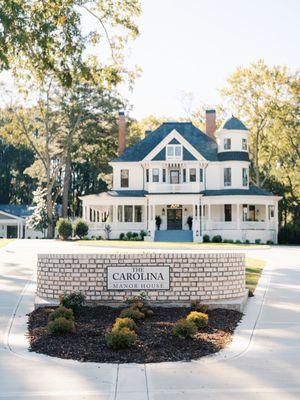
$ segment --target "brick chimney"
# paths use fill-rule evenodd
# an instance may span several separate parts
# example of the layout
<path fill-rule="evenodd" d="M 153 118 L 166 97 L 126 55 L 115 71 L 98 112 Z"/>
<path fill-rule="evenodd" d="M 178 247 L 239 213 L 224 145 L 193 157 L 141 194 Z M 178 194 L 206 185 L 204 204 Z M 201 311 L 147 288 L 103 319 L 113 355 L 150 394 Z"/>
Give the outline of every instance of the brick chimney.
<path fill-rule="evenodd" d="M 120 111 L 119 114 L 119 125 L 118 138 L 119 156 L 123 153 L 126 147 L 126 126 L 125 113 L 122 111 Z"/>
<path fill-rule="evenodd" d="M 205 130 L 207 135 L 211 137 L 211 138 L 215 140 L 215 138 L 214 134 L 216 130 L 216 111 L 213 109 L 209 109 L 211 110 L 206 110 L 206 118 L 205 116 L 206 125 Z"/>

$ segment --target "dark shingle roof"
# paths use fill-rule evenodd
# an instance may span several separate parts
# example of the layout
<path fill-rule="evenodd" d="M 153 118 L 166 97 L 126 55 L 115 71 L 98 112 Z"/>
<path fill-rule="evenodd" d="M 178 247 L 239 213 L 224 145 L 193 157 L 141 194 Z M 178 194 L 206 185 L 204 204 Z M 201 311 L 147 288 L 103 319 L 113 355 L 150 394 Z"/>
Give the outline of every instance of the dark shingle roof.
<path fill-rule="evenodd" d="M 236 130 L 248 130 L 246 126 L 237 118 L 233 116 L 230 118 L 223 124 L 221 129 Z"/>
<path fill-rule="evenodd" d="M 174 129 L 188 141 L 204 158 L 210 161 L 218 161 L 217 148 L 217 143 L 212 139 L 189 122 L 168 122 L 163 124 L 153 132 L 148 134 L 145 138 L 133 146 L 128 148 L 117 158 L 113 162 L 129 162 L 140 161 L 143 159 Z"/>
<path fill-rule="evenodd" d="M 231 189 L 211 190 L 206 190 L 199 193 L 203 194 L 205 196 L 216 196 L 235 195 L 250 195 L 269 196 L 273 196 L 273 193 L 267 191 L 267 190 L 260 188 L 256 186 L 250 186 L 249 189 Z"/>
<path fill-rule="evenodd" d="M 26 205 L 17 205 L 1 204 L 0 207 L 0 212 L 3 211 L 9 214 L 19 217 L 26 217 L 30 216 L 33 212 L 35 207 L 34 206 Z"/>
<path fill-rule="evenodd" d="M 108 191 L 107 194 L 113 197 L 143 197 L 149 192 L 142 190 L 116 190 L 114 191 Z"/>
<path fill-rule="evenodd" d="M 219 161 L 229 161 L 233 160 L 242 161 L 250 161 L 249 157 L 248 152 L 242 151 L 229 151 L 225 152 L 222 152 L 218 153 L 218 157 Z"/>

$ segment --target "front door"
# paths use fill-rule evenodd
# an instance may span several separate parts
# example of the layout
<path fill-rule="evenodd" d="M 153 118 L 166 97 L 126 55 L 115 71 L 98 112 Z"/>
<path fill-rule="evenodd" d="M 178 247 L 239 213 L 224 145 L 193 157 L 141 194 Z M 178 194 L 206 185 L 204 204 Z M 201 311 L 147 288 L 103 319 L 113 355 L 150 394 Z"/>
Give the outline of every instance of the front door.
<path fill-rule="evenodd" d="M 167 209 L 167 229 L 170 230 L 182 230 L 182 209 L 173 209 L 169 208 L 171 209 Z"/>
<path fill-rule="evenodd" d="M 7 238 L 17 238 L 18 236 L 18 227 L 15 225 L 8 225 L 7 228 Z"/>

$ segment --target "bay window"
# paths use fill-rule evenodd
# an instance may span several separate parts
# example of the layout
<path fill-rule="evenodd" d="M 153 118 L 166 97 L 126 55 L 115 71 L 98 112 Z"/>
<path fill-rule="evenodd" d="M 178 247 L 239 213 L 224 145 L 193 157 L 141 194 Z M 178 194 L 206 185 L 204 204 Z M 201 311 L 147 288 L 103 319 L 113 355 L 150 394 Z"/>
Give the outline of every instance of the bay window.
<path fill-rule="evenodd" d="M 231 168 L 224 168 L 224 186 L 231 186 Z"/>
<path fill-rule="evenodd" d="M 229 138 L 225 138 L 224 141 L 224 149 L 227 150 L 231 149 L 231 139 Z"/>
<path fill-rule="evenodd" d="M 125 205 L 124 208 L 124 222 L 133 222 L 133 206 L 131 205 Z"/>
<path fill-rule="evenodd" d="M 152 168 L 152 182 L 159 182 L 159 170 L 158 168 L 154 168 L 153 170 Z"/>
<path fill-rule="evenodd" d="M 124 188 L 128 188 L 129 186 L 129 170 L 127 169 L 121 169 L 121 187 Z"/>
<path fill-rule="evenodd" d="M 244 186 L 248 186 L 248 168 L 243 168 L 242 171 L 242 185 Z"/>
<path fill-rule="evenodd" d="M 190 182 L 196 182 L 196 168 L 191 168 L 189 171 L 189 178 Z"/>

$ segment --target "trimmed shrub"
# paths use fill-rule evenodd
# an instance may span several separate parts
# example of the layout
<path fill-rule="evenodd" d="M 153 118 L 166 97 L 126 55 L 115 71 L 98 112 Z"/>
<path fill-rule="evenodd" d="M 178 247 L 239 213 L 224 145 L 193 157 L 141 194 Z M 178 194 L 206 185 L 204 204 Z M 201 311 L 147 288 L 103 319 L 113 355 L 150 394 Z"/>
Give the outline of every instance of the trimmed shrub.
<path fill-rule="evenodd" d="M 274 245 L 274 242 L 271 240 L 269 240 L 265 243 L 268 245 Z"/>
<path fill-rule="evenodd" d="M 133 319 L 129 318 L 117 318 L 113 326 L 112 330 L 119 330 L 125 328 L 127 328 L 134 331 L 137 331 L 137 326 Z"/>
<path fill-rule="evenodd" d="M 58 231 L 59 236 L 64 240 L 66 240 L 71 237 L 72 237 L 72 222 L 67 219 L 59 219 L 56 225 L 56 227 Z"/>
<path fill-rule="evenodd" d="M 203 328 L 208 325 L 208 315 L 204 313 L 196 311 L 191 311 L 186 318 L 186 320 L 194 323 L 197 327 L 199 329 Z"/>
<path fill-rule="evenodd" d="M 120 314 L 120 318 L 130 318 L 134 320 L 135 321 L 137 321 L 144 318 L 145 317 L 144 313 L 142 313 L 139 309 L 131 307 L 124 309 Z"/>
<path fill-rule="evenodd" d="M 133 232 L 132 234 L 132 238 L 139 238 L 139 236 L 137 232 Z"/>
<path fill-rule="evenodd" d="M 143 241 L 144 239 L 147 235 L 147 232 L 145 230 L 141 230 L 140 232 L 140 236 Z"/>
<path fill-rule="evenodd" d="M 212 242 L 217 243 L 221 243 L 222 241 L 222 237 L 219 235 L 215 235 L 214 237 L 213 235 Z"/>
<path fill-rule="evenodd" d="M 47 327 L 50 334 L 60 334 L 65 333 L 74 332 L 75 328 L 75 325 L 73 320 L 72 319 L 68 319 L 61 317 L 49 322 Z"/>
<path fill-rule="evenodd" d="M 64 295 L 60 297 L 60 304 L 67 308 L 70 308 L 75 312 L 79 311 L 82 307 L 84 303 L 85 299 L 85 295 L 81 292 L 79 291 L 75 291 L 69 294 L 65 295 Z"/>
<path fill-rule="evenodd" d="M 245 240 L 244 243 L 246 244 L 250 244 L 250 241 L 249 240 Z"/>
<path fill-rule="evenodd" d="M 88 230 L 89 230 L 88 226 L 86 222 L 80 219 L 78 220 L 77 220 L 74 227 L 74 231 L 75 235 L 79 237 L 81 239 L 86 236 L 88 235 Z"/>
<path fill-rule="evenodd" d="M 128 240 L 131 240 L 132 236 L 133 238 L 133 233 L 130 231 L 126 233 L 126 236 Z"/>
<path fill-rule="evenodd" d="M 188 320 L 184 318 L 182 318 L 175 323 L 172 331 L 174 335 L 181 339 L 185 339 L 190 338 L 197 333 L 197 327 L 194 322 Z"/>
<path fill-rule="evenodd" d="M 113 330 L 106 335 L 105 337 L 106 343 L 108 347 L 116 350 L 118 349 L 122 349 L 131 347 L 135 342 L 137 339 L 137 334 L 133 331 L 127 328 L 123 328 L 119 330 Z"/>
<path fill-rule="evenodd" d="M 198 312 L 206 313 L 208 310 L 208 306 L 204 304 L 203 304 L 198 300 L 193 300 L 191 303 L 191 309 L 195 311 L 200 311 Z"/>
<path fill-rule="evenodd" d="M 120 233 L 119 238 L 120 240 L 124 240 L 125 234 L 126 233 Z"/>
<path fill-rule="evenodd" d="M 210 236 L 206 234 L 203 236 L 203 242 L 207 242 L 205 243 L 210 242 Z"/>
<path fill-rule="evenodd" d="M 255 244 L 260 244 L 261 243 L 261 239 L 255 239 Z"/>
<path fill-rule="evenodd" d="M 67 319 L 74 320 L 74 317 L 73 310 L 69 308 L 67 308 L 63 306 L 59 306 L 59 307 L 50 313 L 49 317 L 49 321 L 52 321 L 56 319 L 61 317 Z"/>
<path fill-rule="evenodd" d="M 239 240 L 236 240 L 235 242 L 236 244 L 240 244 L 243 243 Z"/>

